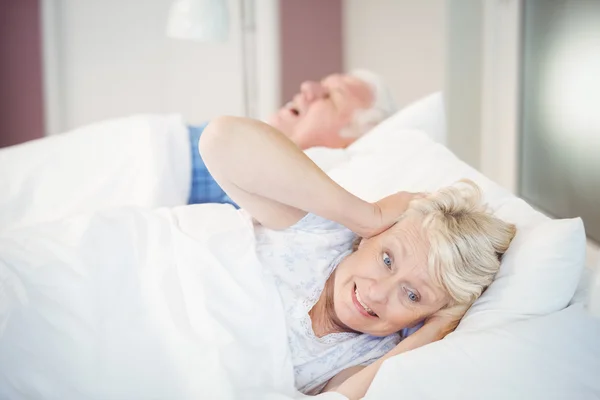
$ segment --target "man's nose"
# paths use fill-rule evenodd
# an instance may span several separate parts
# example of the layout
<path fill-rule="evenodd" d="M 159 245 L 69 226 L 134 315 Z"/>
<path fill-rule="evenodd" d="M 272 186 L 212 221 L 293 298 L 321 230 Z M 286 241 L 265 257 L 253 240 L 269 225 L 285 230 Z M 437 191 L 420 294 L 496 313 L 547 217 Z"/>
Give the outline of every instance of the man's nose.
<path fill-rule="evenodd" d="M 306 81 L 301 84 L 300 89 L 301 93 L 304 95 L 307 102 L 311 102 L 316 99 L 323 96 L 323 91 L 320 83 L 312 81 Z"/>

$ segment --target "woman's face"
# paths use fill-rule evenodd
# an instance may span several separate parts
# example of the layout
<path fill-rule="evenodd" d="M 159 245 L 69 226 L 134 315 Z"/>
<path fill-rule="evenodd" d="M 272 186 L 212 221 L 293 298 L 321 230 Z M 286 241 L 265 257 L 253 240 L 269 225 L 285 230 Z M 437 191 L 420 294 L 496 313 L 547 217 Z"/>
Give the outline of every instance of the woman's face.
<path fill-rule="evenodd" d="M 421 220 L 413 217 L 403 219 L 391 228 L 375 237 L 363 240 L 358 250 L 346 258 L 336 269 L 334 281 L 334 309 L 338 321 L 352 330 L 378 336 L 385 336 L 414 325 L 441 309 L 448 303 L 448 298 L 443 289 L 435 286 L 429 276 L 427 263 L 429 244 L 421 227 Z"/>

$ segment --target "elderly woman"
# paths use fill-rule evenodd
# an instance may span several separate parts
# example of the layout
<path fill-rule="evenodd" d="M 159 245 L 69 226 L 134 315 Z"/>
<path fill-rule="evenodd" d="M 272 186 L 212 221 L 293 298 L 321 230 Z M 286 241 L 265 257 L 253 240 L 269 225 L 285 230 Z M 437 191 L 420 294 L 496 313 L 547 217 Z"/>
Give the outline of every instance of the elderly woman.
<path fill-rule="evenodd" d="M 275 277 L 286 313 L 288 339 L 295 371 L 296 388 L 305 393 L 312 394 L 333 389 L 351 398 L 362 398 L 382 362 L 389 357 L 441 339 L 456 326 L 463 314 L 492 281 L 499 268 L 501 258 L 515 234 L 515 227 L 492 216 L 480 203 L 480 192 L 474 183 L 464 182 L 428 195 L 401 192 L 374 203 L 363 201 L 336 184 L 279 131 L 260 122 L 232 117 L 220 117 L 207 127 L 200 141 L 200 151 L 210 172 L 230 197 L 255 219 L 256 250 L 261 262 Z M 398 332 L 424 322 L 423 326 L 400 343 Z"/>

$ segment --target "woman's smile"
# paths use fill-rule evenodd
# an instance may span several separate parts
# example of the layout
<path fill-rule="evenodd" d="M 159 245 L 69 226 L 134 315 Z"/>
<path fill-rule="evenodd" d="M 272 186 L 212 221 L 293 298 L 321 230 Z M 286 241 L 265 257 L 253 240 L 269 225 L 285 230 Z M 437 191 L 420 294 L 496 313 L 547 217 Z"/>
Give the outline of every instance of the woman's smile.
<path fill-rule="evenodd" d="M 354 305 L 360 314 L 368 318 L 378 318 L 377 314 L 370 309 L 364 302 L 361 298 L 356 283 L 354 286 L 351 295 Z"/>

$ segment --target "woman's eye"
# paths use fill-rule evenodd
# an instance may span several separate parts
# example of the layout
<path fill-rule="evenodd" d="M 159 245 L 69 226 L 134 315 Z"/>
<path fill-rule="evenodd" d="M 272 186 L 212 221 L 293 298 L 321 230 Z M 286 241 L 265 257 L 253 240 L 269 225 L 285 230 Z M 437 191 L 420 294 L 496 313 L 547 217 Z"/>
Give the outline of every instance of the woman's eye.
<path fill-rule="evenodd" d="M 406 291 L 409 301 L 414 302 L 418 302 L 419 298 L 418 295 L 410 290 L 408 290 Z"/>
<path fill-rule="evenodd" d="M 384 252 L 382 258 L 384 263 L 388 268 L 391 267 L 392 261 L 388 253 L 386 252 Z"/>

